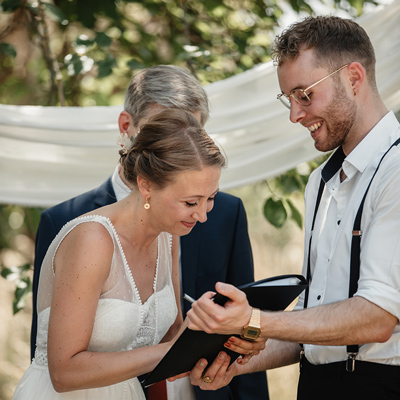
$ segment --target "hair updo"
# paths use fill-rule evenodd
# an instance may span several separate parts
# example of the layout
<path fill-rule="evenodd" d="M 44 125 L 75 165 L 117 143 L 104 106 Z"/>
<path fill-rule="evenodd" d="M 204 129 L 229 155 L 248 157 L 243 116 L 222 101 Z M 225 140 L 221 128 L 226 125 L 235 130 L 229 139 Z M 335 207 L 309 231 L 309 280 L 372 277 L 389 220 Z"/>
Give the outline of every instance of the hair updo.
<path fill-rule="evenodd" d="M 200 170 L 204 167 L 224 167 L 226 163 L 225 159 L 217 145 L 205 131 L 193 114 L 182 110 L 170 109 L 161 112 L 149 119 L 147 123 L 141 126 L 140 131 L 134 139 L 132 147 L 128 152 L 120 151 L 120 162 L 123 168 L 125 179 L 131 184 L 137 187 L 137 177 L 139 176 L 155 184 L 161 189 L 171 182 L 177 174 L 194 170 Z"/>

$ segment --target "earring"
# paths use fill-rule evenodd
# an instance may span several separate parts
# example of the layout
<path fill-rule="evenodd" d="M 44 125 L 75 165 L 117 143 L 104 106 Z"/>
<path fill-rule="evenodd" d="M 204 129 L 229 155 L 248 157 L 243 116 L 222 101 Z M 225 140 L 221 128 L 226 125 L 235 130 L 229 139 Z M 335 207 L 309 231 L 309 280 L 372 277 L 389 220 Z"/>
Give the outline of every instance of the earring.
<path fill-rule="evenodd" d="M 150 209 L 151 206 L 150 205 L 148 201 L 147 195 L 146 197 L 144 207 L 146 210 Z"/>
<path fill-rule="evenodd" d="M 353 89 L 354 95 L 355 97 L 357 93 L 355 88 Z"/>

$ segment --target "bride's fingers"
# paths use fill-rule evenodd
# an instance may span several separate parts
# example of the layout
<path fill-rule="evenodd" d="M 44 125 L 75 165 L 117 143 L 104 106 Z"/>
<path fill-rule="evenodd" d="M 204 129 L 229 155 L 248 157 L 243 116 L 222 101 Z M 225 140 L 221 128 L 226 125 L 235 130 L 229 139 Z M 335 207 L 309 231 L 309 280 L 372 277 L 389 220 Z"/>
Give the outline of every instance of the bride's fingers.
<path fill-rule="evenodd" d="M 250 354 L 254 355 L 258 355 L 265 347 L 265 343 L 264 339 L 258 339 L 255 341 L 250 341 L 244 340 L 234 336 L 233 336 L 228 339 L 228 341 L 223 345 L 231 350 L 241 354 L 245 356 Z"/>
<path fill-rule="evenodd" d="M 237 363 L 241 365 L 247 364 L 250 360 L 254 354 L 252 353 L 251 353 L 248 355 L 239 357 L 237 360 Z"/>
<path fill-rule="evenodd" d="M 188 372 L 187 372 L 177 375 L 173 377 L 168 378 L 167 380 L 171 382 L 176 381 L 174 380 L 180 379 L 182 378 L 190 375 L 190 371 Z"/>

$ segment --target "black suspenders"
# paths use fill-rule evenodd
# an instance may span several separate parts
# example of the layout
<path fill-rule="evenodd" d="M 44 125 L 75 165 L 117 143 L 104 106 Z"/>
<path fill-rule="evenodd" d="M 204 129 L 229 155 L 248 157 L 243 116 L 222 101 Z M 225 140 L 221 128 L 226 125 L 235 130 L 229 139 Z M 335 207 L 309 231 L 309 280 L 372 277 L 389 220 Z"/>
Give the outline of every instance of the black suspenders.
<path fill-rule="evenodd" d="M 362 234 L 361 229 L 361 220 L 364 203 L 372 182 L 384 158 L 391 149 L 400 143 L 400 137 L 390 147 L 384 154 L 381 159 L 371 179 L 365 192 L 356 215 L 353 226 L 351 247 L 350 262 L 349 298 L 353 297 L 358 287 L 358 283 L 360 272 L 360 260 L 361 238 Z M 325 183 L 322 178 L 319 186 L 311 229 L 311 234 L 309 244 L 307 267 L 307 280 L 309 284 L 305 292 L 304 308 L 308 307 L 309 288 L 311 284 L 311 267 L 310 262 L 311 244 L 315 221 L 317 213 L 324 189 Z M 358 353 L 359 345 L 348 345 L 347 348 L 348 358 L 346 364 L 346 371 L 355 371 L 355 359 Z M 305 353 L 302 349 L 301 356 Z"/>

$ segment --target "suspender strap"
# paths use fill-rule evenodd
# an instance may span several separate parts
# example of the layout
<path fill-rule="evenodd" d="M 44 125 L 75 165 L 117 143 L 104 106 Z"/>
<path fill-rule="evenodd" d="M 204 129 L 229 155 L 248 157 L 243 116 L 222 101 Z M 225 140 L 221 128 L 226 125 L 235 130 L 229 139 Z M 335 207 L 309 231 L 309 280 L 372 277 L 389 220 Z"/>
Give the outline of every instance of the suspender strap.
<path fill-rule="evenodd" d="M 311 274 L 311 266 L 310 259 L 311 249 L 311 245 L 313 233 L 315 221 L 317 213 L 322 196 L 325 186 L 325 181 L 321 178 L 320 184 L 316 200 L 316 203 L 312 222 L 310 239 L 309 242 L 308 256 L 307 267 L 307 274 L 306 279 L 308 284 L 305 291 L 304 308 L 305 310 L 308 305 L 309 289 L 311 282 L 312 277 Z M 301 350 L 300 355 L 300 369 L 302 364 L 302 359 L 304 356 L 304 348 L 302 343 L 300 343 Z"/>
<path fill-rule="evenodd" d="M 371 179 L 365 192 L 356 215 L 353 227 L 351 247 L 350 270 L 349 298 L 353 297 L 358 287 L 358 283 L 360 272 L 360 262 L 361 240 L 362 233 L 361 228 L 361 221 L 364 204 L 366 197 L 375 176 L 384 158 L 392 148 L 400 143 L 400 138 L 397 141 L 393 143 L 389 149 L 383 155 Z M 359 346 L 357 345 L 349 345 L 347 348 L 347 352 L 349 356 L 348 363 L 346 367 L 348 371 L 353 371 L 355 367 L 354 363 L 356 355 L 357 355 Z"/>
<path fill-rule="evenodd" d="M 306 288 L 305 293 L 304 308 L 307 308 L 308 305 L 309 289 L 311 282 L 312 277 L 311 274 L 311 266 L 310 259 L 311 249 L 311 245 L 314 227 L 317 213 L 322 196 L 324 190 L 325 184 L 324 180 L 321 178 L 320 184 L 317 196 L 316 202 L 313 219 L 312 221 L 311 232 L 309 243 L 308 257 L 307 266 L 307 274 L 306 278 L 308 283 L 308 285 Z"/>

